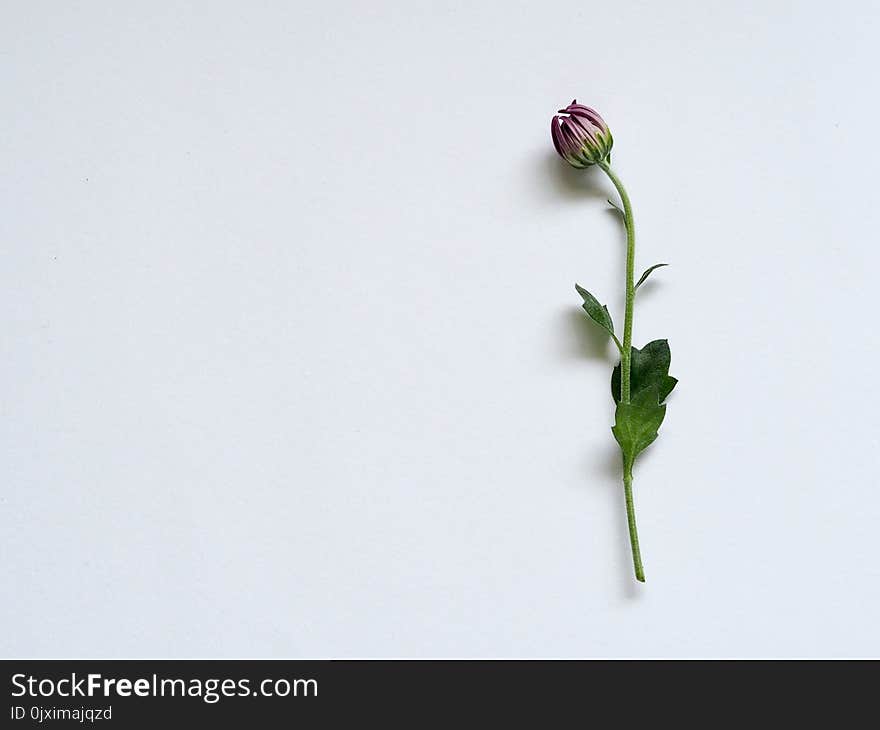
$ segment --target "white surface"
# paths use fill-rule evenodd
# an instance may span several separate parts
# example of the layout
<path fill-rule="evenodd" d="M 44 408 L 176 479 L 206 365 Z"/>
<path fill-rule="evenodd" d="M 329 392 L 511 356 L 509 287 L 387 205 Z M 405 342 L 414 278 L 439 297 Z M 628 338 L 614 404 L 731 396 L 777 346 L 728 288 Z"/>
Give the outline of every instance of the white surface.
<path fill-rule="evenodd" d="M 171 3 L 2 3 L 0 80 L 5 99 L 0 142 L 0 378 L 0 528 L 2 532 L 2 656 L 880 656 L 880 613 L 876 281 L 880 268 L 876 78 L 880 8 L 876 3 L 703 2 L 405 3 Z M 635 342 L 668 336 L 678 385 L 659 440 L 637 465 L 635 487 L 648 584 L 633 583 L 607 385 L 612 361 L 578 307 L 575 279 L 596 293 L 622 322 L 623 231 L 602 200 L 613 191 L 597 170 L 577 174 L 554 157 L 549 136 L 550 114 L 574 97 L 601 110 L 615 136 L 614 163 L 635 201 L 639 268 L 667 260 L 638 302 Z"/>

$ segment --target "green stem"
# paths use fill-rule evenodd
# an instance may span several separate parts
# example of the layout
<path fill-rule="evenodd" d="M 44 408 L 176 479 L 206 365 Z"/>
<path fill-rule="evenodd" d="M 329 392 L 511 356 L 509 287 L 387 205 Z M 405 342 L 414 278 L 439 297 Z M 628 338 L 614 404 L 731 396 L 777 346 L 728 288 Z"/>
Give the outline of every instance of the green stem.
<path fill-rule="evenodd" d="M 634 569 L 636 579 L 641 582 L 645 582 L 644 571 L 641 558 L 637 527 L 636 522 L 632 491 L 632 464 L 624 458 L 624 486 L 628 525 L 631 545 Z"/>
<path fill-rule="evenodd" d="M 603 161 L 597 164 L 607 174 L 619 193 L 623 206 L 627 243 L 626 266 L 625 309 L 623 343 L 621 355 L 621 402 L 630 403 L 630 383 L 632 335 L 634 302 L 635 295 L 634 278 L 635 254 L 635 229 L 631 204 L 623 183 L 607 163 Z"/>
<path fill-rule="evenodd" d="M 621 353 L 621 402 L 629 405 L 631 394 L 631 362 L 633 315 L 635 294 L 634 277 L 635 253 L 635 231 L 632 209 L 628 194 L 621 180 L 605 161 L 598 163 L 600 168 L 605 172 L 619 193 L 623 206 L 627 245 L 626 262 L 624 335 Z M 641 558 L 632 492 L 632 462 L 624 458 L 623 476 L 628 525 L 636 580 L 645 582 L 644 572 Z"/>

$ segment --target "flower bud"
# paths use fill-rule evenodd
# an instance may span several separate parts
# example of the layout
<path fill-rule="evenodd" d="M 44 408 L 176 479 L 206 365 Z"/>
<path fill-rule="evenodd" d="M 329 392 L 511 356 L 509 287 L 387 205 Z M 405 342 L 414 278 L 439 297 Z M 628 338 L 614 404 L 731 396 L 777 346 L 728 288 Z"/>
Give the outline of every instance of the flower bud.
<path fill-rule="evenodd" d="M 556 151 L 566 162 L 577 168 L 584 168 L 602 161 L 609 155 L 613 142 L 612 136 L 606 123 L 596 111 L 573 100 L 571 104 L 564 109 L 559 110 L 558 115 L 553 117 L 551 124 L 551 134 Z"/>

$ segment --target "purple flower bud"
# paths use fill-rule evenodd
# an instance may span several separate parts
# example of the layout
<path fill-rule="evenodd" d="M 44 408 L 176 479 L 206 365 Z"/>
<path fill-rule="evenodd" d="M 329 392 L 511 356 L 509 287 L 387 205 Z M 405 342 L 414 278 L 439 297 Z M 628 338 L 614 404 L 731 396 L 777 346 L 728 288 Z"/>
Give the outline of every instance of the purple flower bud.
<path fill-rule="evenodd" d="M 563 159 L 576 168 L 584 168 L 602 161 L 609 155 L 613 142 L 612 136 L 606 123 L 596 111 L 573 100 L 571 104 L 564 109 L 559 110 L 558 115 L 553 117 L 551 124 L 551 134 L 556 151 Z"/>

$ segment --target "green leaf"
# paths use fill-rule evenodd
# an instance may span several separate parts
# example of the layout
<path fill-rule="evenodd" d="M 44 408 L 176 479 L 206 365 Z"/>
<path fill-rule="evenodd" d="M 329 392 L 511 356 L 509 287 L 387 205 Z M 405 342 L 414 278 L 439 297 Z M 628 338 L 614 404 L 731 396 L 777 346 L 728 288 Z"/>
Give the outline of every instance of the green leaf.
<path fill-rule="evenodd" d="M 619 342 L 615 336 L 613 324 L 611 316 L 606 306 L 600 304 L 593 295 L 576 283 L 576 290 L 584 300 L 583 304 L 583 308 L 592 320 L 601 327 L 608 332 L 620 348 Z"/>
<path fill-rule="evenodd" d="M 619 403 L 616 410 L 615 421 L 612 431 L 623 452 L 624 460 L 631 466 L 638 455 L 657 438 L 659 428 L 665 416 L 666 406 L 659 404 L 659 392 L 656 386 L 642 389 L 628 404 Z"/>
<path fill-rule="evenodd" d="M 624 210 L 610 199 L 606 199 L 606 202 L 613 208 L 625 219 L 625 214 Z"/>
<path fill-rule="evenodd" d="M 668 264 L 664 263 L 660 263 L 652 266 L 646 269 L 638 281 L 635 285 L 634 289 L 638 289 L 638 288 L 648 277 L 654 270 L 661 267 L 668 266 Z"/>
<path fill-rule="evenodd" d="M 651 341 L 640 350 L 634 346 L 631 350 L 630 387 L 630 398 L 633 402 L 637 395 L 648 388 L 657 387 L 658 403 L 662 404 L 676 385 L 677 379 L 668 375 L 671 359 L 671 355 L 667 339 Z M 611 382 L 612 397 L 618 404 L 621 399 L 621 371 L 619 363 L 613 370 Z"/>

